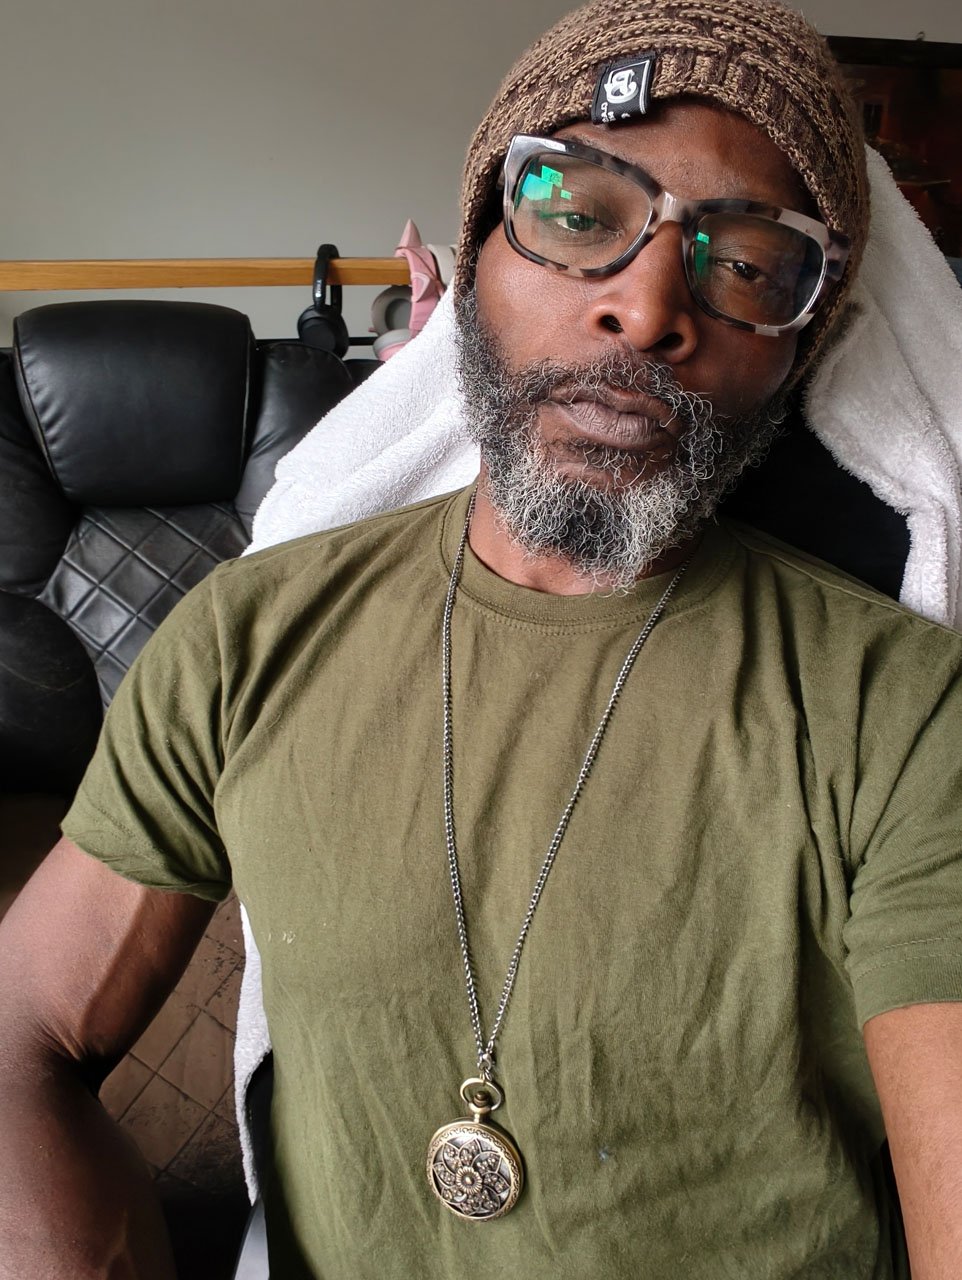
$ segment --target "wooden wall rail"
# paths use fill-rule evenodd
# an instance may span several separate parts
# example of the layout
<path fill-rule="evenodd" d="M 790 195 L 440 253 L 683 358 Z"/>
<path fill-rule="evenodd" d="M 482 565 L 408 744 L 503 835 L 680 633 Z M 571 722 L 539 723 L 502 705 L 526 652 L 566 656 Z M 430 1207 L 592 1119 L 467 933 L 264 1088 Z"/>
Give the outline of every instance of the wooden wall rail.
<path fill-rule="evenodd" d="M 134 289 L 184 287 L 192 288 L 312 285 L 314 259 L 276 258 L 226 259 L 206 259 L 0 261 L 0 291 L 39 291 Z M 328 284 L 407 285 L 411 280 L 406 262 L 399 258 L 342 258 L 331 260 Z"/>

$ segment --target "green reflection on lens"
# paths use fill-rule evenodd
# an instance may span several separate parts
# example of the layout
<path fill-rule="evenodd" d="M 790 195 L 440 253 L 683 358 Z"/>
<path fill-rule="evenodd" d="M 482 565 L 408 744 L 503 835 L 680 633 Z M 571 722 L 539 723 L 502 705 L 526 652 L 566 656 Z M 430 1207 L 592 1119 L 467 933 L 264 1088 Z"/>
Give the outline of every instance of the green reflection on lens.
<path fill-rule="evenodd" d="M 529 173 L 522 182 L 520 197 L 535 202 L 550 200 L 552 196 L 553 186 L 533 173 Z"/>
<path fill-rule="evenodd" d="M 703 275 L 708 262 L 710 238 L 706 233 L 700 231 L 696 233 L 694 248 L 694 267 L 696 275 L 700 277 Z"/>

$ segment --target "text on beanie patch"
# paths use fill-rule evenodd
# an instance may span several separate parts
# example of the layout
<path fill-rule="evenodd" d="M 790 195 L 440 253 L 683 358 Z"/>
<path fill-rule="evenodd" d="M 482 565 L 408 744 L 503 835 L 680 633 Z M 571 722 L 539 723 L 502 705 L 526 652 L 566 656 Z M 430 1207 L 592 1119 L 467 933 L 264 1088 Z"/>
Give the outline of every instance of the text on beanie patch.
<path fill-rule="evenodd" d="M 651 79 L 656 57 L 656 53 L 647 53 L 611 63 L 604 67 L 598 81 L 592 103 L 591 119 L 595 124 L 613 124 L 630 121 L 646 114 L 650 104 Z"/>

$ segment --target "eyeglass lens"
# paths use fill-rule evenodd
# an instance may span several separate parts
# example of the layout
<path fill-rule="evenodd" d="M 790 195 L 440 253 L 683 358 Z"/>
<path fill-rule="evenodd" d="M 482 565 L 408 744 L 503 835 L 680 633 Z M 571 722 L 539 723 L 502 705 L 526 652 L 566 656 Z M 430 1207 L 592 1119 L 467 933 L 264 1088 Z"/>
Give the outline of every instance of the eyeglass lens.
<path fill-rule="evenodd" d="M 530 157 L 522 171 L 513 200 L 512 229 L 520 245 L 544 261 L 582 269 L 604 268 L 619 259 L 648 227 L 653 205 L 645 190 L 627 178 L 582 158 L 547 152 Z M 686 267 L 692 291 L 725 317 L 753 324 L 777 326 L 790 324 L 809 307 L 821 279 L 825 254 L 816 240 L 787 224 L 754 214 L 705 212 L 696 219 Z"/>

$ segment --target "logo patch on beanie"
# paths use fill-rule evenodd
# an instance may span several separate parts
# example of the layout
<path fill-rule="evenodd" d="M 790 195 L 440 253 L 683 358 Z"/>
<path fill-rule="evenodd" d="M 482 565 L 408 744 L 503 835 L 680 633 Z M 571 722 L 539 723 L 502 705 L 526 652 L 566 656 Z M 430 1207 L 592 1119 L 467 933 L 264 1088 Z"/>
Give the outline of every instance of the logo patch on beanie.
<path fill-rule="evenodd" d="M 611 63 L 604 67 L 599 78 L 593 99 L 591 117 L 595 124 L 613 124 L 630 121 L 646 114 L 650 104 L 651 81 L 656 57 L 656 53 L 647 53 Z"/>

